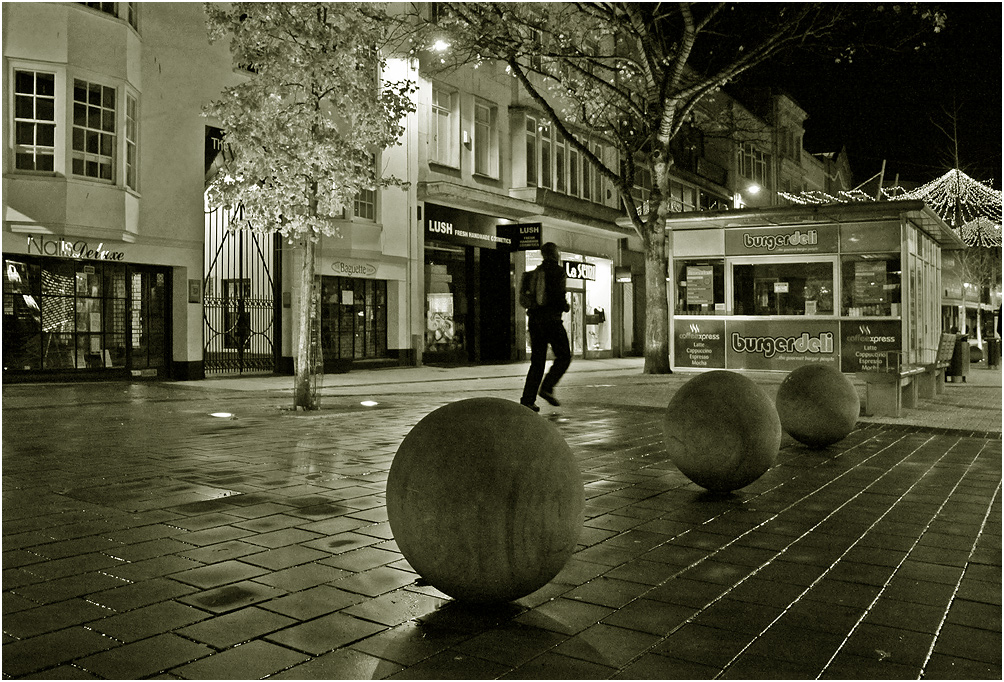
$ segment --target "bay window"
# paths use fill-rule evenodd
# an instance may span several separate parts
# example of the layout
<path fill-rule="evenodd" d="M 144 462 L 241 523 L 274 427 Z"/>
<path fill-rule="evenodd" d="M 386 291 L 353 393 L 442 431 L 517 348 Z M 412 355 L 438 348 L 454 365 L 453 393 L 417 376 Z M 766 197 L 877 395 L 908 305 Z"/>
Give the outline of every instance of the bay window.
<path fill-rule="evenodd" d="M 113 182 L 114 176 L 116 141 L 116 93 L 114 88 L 78 79 L 74 79 L 73 95 L 72 174 Z"/>
<path fill-rule="evenodd" d="M 15 134 L 15 168 L 19 170 L 52 172 L 54 169 L 56 119 L 55 114 L 55 74 L 27 70 L 14 70 L 15 90 L 14 116 Z"/>

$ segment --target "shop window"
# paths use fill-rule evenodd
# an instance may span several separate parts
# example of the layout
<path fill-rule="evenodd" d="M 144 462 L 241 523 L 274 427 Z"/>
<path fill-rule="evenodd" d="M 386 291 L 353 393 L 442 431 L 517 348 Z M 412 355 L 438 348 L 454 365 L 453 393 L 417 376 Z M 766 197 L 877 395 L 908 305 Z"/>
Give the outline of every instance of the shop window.
<path fill-rule="evenodd" d="M 432 102 L 432 119 L 430 127 L 430 159 L 437 163 L 454 167 L 458 166 L 457 154 L 455 140 L 457 136 L 456 129 L 457 125 L 456 94 L 439 87 L 433 87 Z"/>
<path fill-rule="evenodd" d="M 498 167 L 499 147 L 497 121 L 497 107 L 481 100 L 475 100 L 474 140 L 474 172 L 481 175 L 496 178 L 499 173 Z"/>
<path fill-rule="evenodd" d="M 733 265 L 734 315 L 834 315 L 833 289 L 833 264 L 829 261 L 813 262 L 780 262 Z"/>
<path fill-rule="evenodd" d="M 167 279 L 164 272 L 150 267 L 59 259 L 10 258 L 4 260 L 4 371 L 119 369 L 158 367 L 165 366 L 167 351 L 166 314 Z"/>
<path fill-rule="evenodd" d="M 321 328 L 323 357 L 327 360 L 343 360 L 381 358 L 387 356 L 387 281 L 357 278 L 321 276 Z"/>
<path fill-rule="evenodd" d="M 725 271 L 724 260 L 695 259 L 697 260 L 679 260 L 675 261 L 676 287 L 675 315 L 702 315 L 725 314 Z"/>
<path fill-rule="evenodd" d="M 842 279 L 842 315 L 851 317 L 872 316 L 889 316 L 898 317 L 901 313 L 901 262 L 898 254 L 880 254 L 876 255 L 844 256 L 841 261 Z"/>
<path fill-rule="evenodd" d="M 72 173 L 76 175 L 107 181 L 114 181 L 114 160 L 116 145 L 116 92 L 114 88 L 86 81 L 75 79 L 73 93 Z"/>
<path fill-rule="evenodd" d="M 55 140 L 55 74 L 24 70 L 15 70 L 14 75 L 15 84 L 14 101 L 15 164 L 17 170 L 53 172 L 54 168 Z"/>

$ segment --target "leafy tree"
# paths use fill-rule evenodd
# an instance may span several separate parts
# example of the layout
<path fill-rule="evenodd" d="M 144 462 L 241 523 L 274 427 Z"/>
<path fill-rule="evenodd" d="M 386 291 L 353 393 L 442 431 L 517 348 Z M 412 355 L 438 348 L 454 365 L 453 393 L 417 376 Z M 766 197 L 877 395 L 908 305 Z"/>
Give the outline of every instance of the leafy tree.
<path fill-rule="evenodd" d="M 644 3 L 571 2 L 567 3 L 439 3 L 447 8 L 437 19 L 437 29 L 448 31 L 451 47 L 442 60 L 448 67 L 488 60 L 502 62 L 563 136 L 618 189 L 624 211 L 644 245 L 646 271 L 645 373 L 669 373 L 669 311 L 666 279 L 668 260 L 665 220 L 670 211 L 669 186 L 674 140 L 708 97 L 749 70 L 782 53 L 813 49 L 842 60 L 859 58 L 870 50 L 897 50 L 914 44 L 924 30 L 940 28 L 945 16 L 929 7 L 904 3 L 890 6 L 845 3 Z M 620 166 L 610 168 L 585 143 L 586 135 L 600 135 L 617 146 Z M 654 179 L 650 197 L 643 203 L 631 195 L 637 168 L 649 168 Z"/>
<path fill-rule="evenodd" d="M 245 72 L 239 84 L 226 88 L 219 99 L 204 108 L 223 128 L 228 161 L 207 191 L 212 206 L 243 207 L 248 226 L 257 231 L 280 233 L 302 257 L 298 286 L 300 301 L 294 362 L 294 409 L 318 410 L 310 348 L 317 311 L 317 285 L 315 275 L 315 250 L 319 236 L 338 234 L 334 222 L 360 191 L 398 181 L 378 175 L 374 158 L 382 149 L 397 143 L 403 129 L 402 117 L 415 109 L 409 97 L 414 87 L 410 81 L 380 82 L 381 50 L 391 38 L 394 22 L 379 4 L 245 2 L 206 5 L 207 23 L 211 39 L 229 39 L 233 62 Z"/>

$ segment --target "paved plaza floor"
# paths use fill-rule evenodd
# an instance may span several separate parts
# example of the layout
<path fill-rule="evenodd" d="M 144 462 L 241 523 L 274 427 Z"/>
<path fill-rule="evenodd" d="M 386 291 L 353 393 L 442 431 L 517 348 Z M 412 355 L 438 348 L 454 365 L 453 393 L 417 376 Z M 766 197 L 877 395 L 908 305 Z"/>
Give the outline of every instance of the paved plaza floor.
<path fill-rule="evenodd" d="M 776 466 L 751 485 L 731 494 L 711 494 L 687 480 L 666 456 L 659 422 L 670 397 L 693 375 L 643 376 L 638 360 L 578 361 L 559 387 L 562 408 L 542 407 L 579 462 L 587 500 L 578 551 L 546 587 L 511 604 L 479 608 L 457 603 L 422 581 L 399 552 L 387 521 L 384 485 L 400 440 L 431 410 L 461 398 L 491 396 L 517 400 L 526 364 L 471 368 L 400 368 L 324 376 L 320 412 L 290 412 L 291 377 L 216 379 L 196 382 L 4 385 L 2 424 L 3 629 L 2 670 L 4 679 L 380 679 L 429 678 L 494 679 L 1001 679 L 1001 370 L 972 365 L 966 380 L 896 419 L 863 417 L 846 440 L 817 451 L 784 437 Z M 773 396 L 781 376 L 749 375 Z"/>

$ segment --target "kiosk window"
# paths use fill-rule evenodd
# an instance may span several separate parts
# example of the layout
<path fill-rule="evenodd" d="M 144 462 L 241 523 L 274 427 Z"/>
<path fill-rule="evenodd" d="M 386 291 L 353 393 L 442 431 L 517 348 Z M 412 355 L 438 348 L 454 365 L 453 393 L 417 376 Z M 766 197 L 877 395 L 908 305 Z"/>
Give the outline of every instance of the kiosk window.
<path fill-rule="evenodd" d="M 900 258 L 898 254 L 865 255 L 846 256 L 842 257 L 842 314 L 850 317 L 873 316 L 899 316 L 901 312 L 901 269 Z"/>
<path fill-rule="evenodd" d="M 820 262 L 803 262 L 748 264 L 737 264 L 733 265 L 734 315 L 830 315 L 834 314 L 833 291 L 833 266 L 830 261 Z"/>
<path fill-rule="evenodd" d="M 690 314 L 694 315 L 725 314 L 725 303 L 724 260 L 677 260 L 675 264 L 676 280 L 676 295 L 675 314 L 684 315 Z"/>

